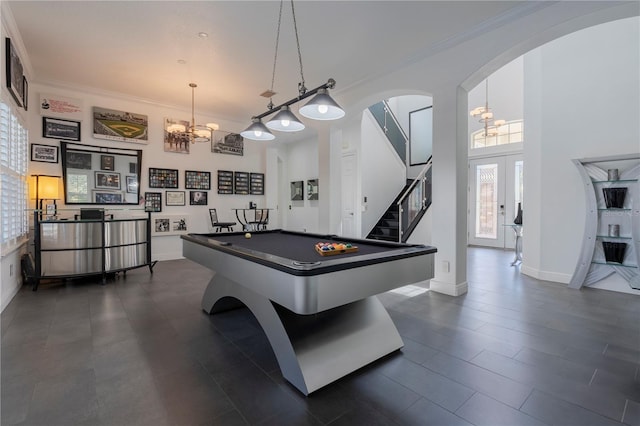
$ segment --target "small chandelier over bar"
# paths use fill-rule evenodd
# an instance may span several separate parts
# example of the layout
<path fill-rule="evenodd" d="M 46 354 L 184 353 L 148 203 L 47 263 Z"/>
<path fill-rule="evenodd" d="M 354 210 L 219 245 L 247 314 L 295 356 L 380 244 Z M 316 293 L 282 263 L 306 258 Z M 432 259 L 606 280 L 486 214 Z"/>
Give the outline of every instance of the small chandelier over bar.
<path fill-rule="evenodd" d="M 484 124 L 484 131 L 482 136 L 485 138 L 490 137 L 494 137 L 498 135 L 500 127 L 506 124 L 506 120 L 495 120 L 494 115 L 489 106 L 488 98 L 489 88 L 488 77 L 485 81 L 485 105 L 483 106 L 477 107 L 470 111 L 470 115 L 473 117 L 480 117 L 478 121 Z"/>
<path fill-rule="evenodd" d="M 210 142 L 213 137 L 213 132 L 219 129 L 218 123 L 207 123 L 204 125 L 197 125 L 195 122 L 195 89 L 198 85 L 194 83 L 188 84 L 192 91 L 192 113 L 191 122 L 188 128 L 181 124 L 177 123 L 172 124 L 167 128 L 167 132 L 174 133 L 178 132 L 182 133 L 186 133 L 189 135 L 189 139 L 192 144 L 198 142 Z"/>
<path fill-rule="evenodd" d="M 300 76 L 301 80 L 298 84 L 298 96 L 274 107 L 272 97 L 277 93 L 273 91 L 274 86 L 283 4 L 283 0 L 281 0 L 279 13 L 271 88 L 261 95 L 270 98 L 267 111 L 252 117 L 252 124 L 240 134 L 247 139 L 266 141 L 276 139 L 271 130 L 286 132 L 294 132 L 303 130 L 305 126 L 295 115 L 291 110 L 291 105 L 315 95 L 310 101 L 299 109 L 300 114 L 308 118 L 318 120 L 333 120 L 341 118 L 345 115 L 344 111 L 328 93 L 328 89 L 334 89 L 336 82 L 331 77 L 326 83 L 308 91 L 305 86 L 305 82 L 303 74 L 302 59 L 293 0 L 291 0 L 291 6 L 300 70 Z M 276 113 L 265 125 L 262 119 Z"/>

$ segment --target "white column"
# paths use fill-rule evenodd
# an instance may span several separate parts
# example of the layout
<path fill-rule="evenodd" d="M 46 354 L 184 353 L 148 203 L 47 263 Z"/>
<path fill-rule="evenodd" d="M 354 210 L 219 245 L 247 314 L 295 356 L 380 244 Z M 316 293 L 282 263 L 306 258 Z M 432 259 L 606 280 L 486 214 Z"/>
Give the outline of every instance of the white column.
<path fill-rule="evenodd" d="M 433 145 L 433 218 L 432 243 L 438 251 L 435 257 L 435 275 L 430 284 L 430 290 L 450 295 L 457 296 L 467 292 L 466 271 L 467 217 L 468 158 L 467 139 L 467 94 L 463 89 L 454 87 L 444 87 L 433 93 L 434 132 Z"/>

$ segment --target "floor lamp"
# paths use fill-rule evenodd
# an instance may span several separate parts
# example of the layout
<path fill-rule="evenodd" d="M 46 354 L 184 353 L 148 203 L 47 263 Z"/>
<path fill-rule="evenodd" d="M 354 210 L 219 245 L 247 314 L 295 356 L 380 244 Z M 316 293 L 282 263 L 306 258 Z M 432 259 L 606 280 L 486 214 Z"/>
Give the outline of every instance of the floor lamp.
<path fill-rule="evenodd" d="M 43 201 L 48 200 L 53 200 L 53 206 L 51 210 L 47 207 L 47 215 L 56 217 L 57 211 L 57 206 L 56 202 L 59 198 L 59 176 L 43 175 L 31 175 L 30 190 L 30 198 L 35 200 L 37 209 L 39 210 L 39 217 L 41 221 L 43 217 Z"/>

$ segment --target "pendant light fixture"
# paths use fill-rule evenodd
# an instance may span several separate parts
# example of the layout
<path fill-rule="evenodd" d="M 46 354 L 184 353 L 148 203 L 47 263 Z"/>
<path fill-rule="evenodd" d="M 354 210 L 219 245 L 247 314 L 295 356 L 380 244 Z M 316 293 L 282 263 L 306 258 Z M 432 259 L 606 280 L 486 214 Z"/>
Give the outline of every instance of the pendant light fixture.
<path fill-rule="evenodd" d="M 213 137 L 213 132 L 219 129 L 218 123 L 207 123 L 204 125 L 199 125 L 195 123 L 195 89 L 198 85 L 194 83 L 189 83 L 189 87 L 191 87 L 192 95 L 192 113 L 191 122 L 188 128 L 181 124 L 177 123 L 171 124 L 167 129 L 168 132 L 173 133 L 187 133 L 192 144 L 198 142 L 210 142 Z"/>
<path fill-rule="evenodd" d="M 271 89 L 266 91 L 261 95 L 270 98 L 267 111 L 252 117 L 252 124 L 240 134 L 246 138 L 256 140 L 271 140 L 276 139 L 270 130 L 289 132 L 302 131 L 306 126 L 294 115 L 289 106 L 314 95 L 317 95 L 299 110 L 300 114 L 308 118 L 319 120 L 333 120 L 345 116 L 345 111 L 328 95 L 328 89 L 333 89 L 335 85 L 335 80 L 330 79 L 324 84 L 314 89 L 307 91 L 303 74 L 303 67 L 294 6 L 293 0 L 291 0 L 291 9 L 293 20 L 300 71 L 301 80 L 298 84 L 298 96 L 274 108 L 272 96 L 277 93 L 273 91 L 275 78 L 283 4 L 284 0 L 280 0 L 280 5 L 272 76 Z M 276 113 L 264 126 L 261 119 L 267 117 Z"/>
<path fill-rule="evenodd" d="M 500 127 L 506 124 L 506 120 L 495 120 L 494 115 L 489 106 L 488 98 L 489 94 L 489 84 L 488 77 L 485 81 L 485 106 L 477 107 L 470 111 L 470 115 L 473 117 L 480 117 L 478 121 L 484 124 L 484 131 L 482 136 L 485 138 L 490 137 L 494 137 L 498 135 L 498 131 Z"/>

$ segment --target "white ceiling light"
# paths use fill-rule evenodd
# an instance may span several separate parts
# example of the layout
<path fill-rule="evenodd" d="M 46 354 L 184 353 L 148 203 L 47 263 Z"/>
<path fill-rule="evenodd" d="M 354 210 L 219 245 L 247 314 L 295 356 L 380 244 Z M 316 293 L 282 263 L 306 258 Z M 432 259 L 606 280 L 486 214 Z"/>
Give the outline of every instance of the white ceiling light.
<path fill-rule="evenodd" d="M 187 133 L 191 143 L 202 142 L 210 142 L 213 137 L 213 132 L 220 127 L 215 123 L 207 123 L 203 125 L 199 125 L 195 123 L 195 89 L 198 85 L 194 83 L 188 84 L 192 91 L 192 114 L 190 127 L 186 128 L 183 124 L 175 123 L 171 124 L 167 129 L 168 132 L 173 133 Z"/>
<path fill-rule="evenodd" d="M 486 138 L 489 137 L 493 137 L 498 135 L 500 127 L 506 124 L 506 120 L 494 120 L 494 115 L 489 107 L 488 96 L 489 90 L 488 77 L 485 81 L 485 105 L 483 106 L 477 107 L 470 111 L 470 115 L 473 117 L 480 117 L 478 121 L 484 124 L 484 131 L 482 136 Z"/>

